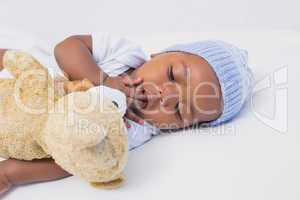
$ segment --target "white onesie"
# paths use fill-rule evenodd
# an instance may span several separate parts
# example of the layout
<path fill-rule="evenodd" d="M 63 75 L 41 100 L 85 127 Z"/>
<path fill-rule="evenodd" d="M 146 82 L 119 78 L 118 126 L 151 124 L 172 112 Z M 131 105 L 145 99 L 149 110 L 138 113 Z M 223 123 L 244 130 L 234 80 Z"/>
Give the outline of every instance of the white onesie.
<path fill-rule="evenodd" d="M 125 72 L 130 68 L 135 68 L 140 67 L 143 63 L 149 59 L 149 55 L 138 45 L 122 37 L 117 36 L 106 33 L 96 33 L 92 34 L 91 33 L 93 45 L 92 53 L 95 60 L 98 66 L 106 73 L 110 76 L 117 76 Z M 127 119 L 131 126 L 128 130 L 128 134 L 129 148 L 131 150 L 135 148 L 140 146 L 151 139 L 155 135 L 159 134 L 159 129 L 152 126 L 146 122 L 143 126 L 131 120 Z M 32 48 L 27 50 L 26 51 L 32 55 L 42 64 L 48 68 L 51 75 L 55 76 L 58 74 L 63 75 L 62 72 L 57 64 L 53 53 L 53 49 L 42 48 L 44 46 L 37 44 Z M 114 98 L 112 94 L 111 98 Z"/>

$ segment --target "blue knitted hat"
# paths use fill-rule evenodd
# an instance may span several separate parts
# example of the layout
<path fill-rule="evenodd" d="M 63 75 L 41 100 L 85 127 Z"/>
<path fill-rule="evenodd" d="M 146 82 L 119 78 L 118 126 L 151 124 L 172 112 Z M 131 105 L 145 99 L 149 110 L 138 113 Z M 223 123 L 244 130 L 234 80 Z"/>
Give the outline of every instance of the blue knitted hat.
<path fill-rule="evenodd" d="M 184 52 L 200 56 L 208 62 L 215 72 L 220 84 L 223 100 L 224 107 L 221 116 L 217 119 L 208 123 L 208 125 L 214 126 L 230 120 L 236 116 L 242 108 L 248 97 L 251 92 L 253 83 L 253 75 L 248 65 L 247 51 L 238 48 L 230 44 L 220 41 L 211 40 L 207 41 L 203 41 L 185 44 L 181 44 L 169 47 L 162 52 L 173 52 L 175 51 Z"/>

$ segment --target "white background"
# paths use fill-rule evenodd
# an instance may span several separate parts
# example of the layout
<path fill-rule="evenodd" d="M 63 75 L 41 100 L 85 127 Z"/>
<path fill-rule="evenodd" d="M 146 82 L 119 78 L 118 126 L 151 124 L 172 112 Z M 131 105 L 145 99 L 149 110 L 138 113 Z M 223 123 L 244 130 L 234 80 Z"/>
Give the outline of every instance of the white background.
<path fill-rule="evenodd" d="M 277 85 L 253 96 L 252 102 L 237 119 L 225 126 L 158 137 L 130 154 L 129 162 L 125 172 L 128 181 L 122 188 L 112 191 L 97 190 L 75 177 L 53 182 L 28 185 L 16 188 L 2 198 L 10 200 L 23 199 L 29 200 L 52 199 L 117 199 L 167 199 L 244 200 L 280 200 L 284 199 L 293 200 L 300 200 L 300 180 L 299 91 L 299 63 L 300 41 L 300 13 L 298 15 L 299 1 L 294 0 L 278 1 L 240 0 L 216 1 L 191 0 L 181 1 L 172 0 L 162 1 L 157 0 L 147 1 L 138 0 L 130 1 L 63 1 L 59 0 L 43 1 L 28 0 L 24 1 L 8 0 L 0 0 L 0 47 L 28 48 L 33 45 L 40 37 L 49 42 L 60 35 L 97 31 L 105 31 L 125 34 L 134 39 L 150 51 L 156 51 L 173 43 L 210 38 L 224 39 L 248 50 L 250 64 L 253 68 L 257 82 L 267 77 L 274 81 L 273 76 L 277 69 L 287 68 L 287 74 L 280 77 L 288 81 L 281 86 L 283 92 L 288 89 L 287 102 L 281 102 L 277 108 L 275 98 L 278 90 Z M 287 104 L 287 117 L 280 118 L 284 113 L 280 113 L 279 119 L 267 122 L 261 119 L 278 113 L 278 108 L 284 108 Z M 281 132 L 275 129 L 284 125 L 286 121 L 288 126 L 286 131 Z"/>
<path fill-rule="evenodd" d="M 221 28 L 228 29 L 236 28 L 247 29 L 251 28 L 274 29 L 293 29 L 300 30 L 299 12 L 298 11 L 300 4 L 298 0 L 281 0 L 277 1 L 271 0 L 211 0 L 207 1 L 201 0 L 147 0 L 134 0 L 120 1 L 112 0 L 108 1 L 94 0 L 54 0 L 48 1 L 28 0 L 24 1 L 10 0 L 1 0 L 0 7 L 0 21 L 18 29 L 27 30 L 31 32 L 47 34 L 61 32 L 72 32 L 98 30 L 105 30 L 111 32 L 124 32 L 137 33 L 176 31 L 205 31 L 208 29 L 217 29 Z"/>

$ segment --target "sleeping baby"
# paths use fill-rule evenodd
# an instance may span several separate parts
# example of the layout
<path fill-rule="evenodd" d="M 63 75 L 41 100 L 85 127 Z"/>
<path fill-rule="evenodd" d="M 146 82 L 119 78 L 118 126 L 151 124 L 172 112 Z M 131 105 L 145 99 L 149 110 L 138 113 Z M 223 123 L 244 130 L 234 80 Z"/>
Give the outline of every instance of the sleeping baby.
<path fill-rule="evenodd" d="M 252 74 L 247 62 L 247 52 L 223 41 L 203 41 L 174 45 L 150 56 L 139 46 L 127 39 L 104 33 L 99 33 L 88 35 L 77 35 L 69 37 L 55 46 L 53 54 L 47 54 L 36 48 L 28 51 L 44 65 L 48 67 L 53 76 L 60 74 L 70 80 L 77 80 L 88 79 L 95 87 L 102 85 L 119 92 L 112 93 L 112 99 L 118 99 L 118 93 L 126 97 L 125 102 L 125 120 L 127 125 L 129 146 L 130 150 L 140 146 L 164 130 L 175 130 L 204 125 L 209 126 L 215 126 L 233 119 L 239 113 L 247 99 L 252 87 Z M 24 161 L 11 159 L 0 162 L 0 193 L 4 193 L 15 185 L 60 179 L 71 175 L 58 166 L 52 159 L 46 159 L 30 161 Z M 0 71 L 2 67 L 2 58 L 6 50 L 0 48 Z M 117 106 L 122 107 L 121 102 L 116 100 Z"/>

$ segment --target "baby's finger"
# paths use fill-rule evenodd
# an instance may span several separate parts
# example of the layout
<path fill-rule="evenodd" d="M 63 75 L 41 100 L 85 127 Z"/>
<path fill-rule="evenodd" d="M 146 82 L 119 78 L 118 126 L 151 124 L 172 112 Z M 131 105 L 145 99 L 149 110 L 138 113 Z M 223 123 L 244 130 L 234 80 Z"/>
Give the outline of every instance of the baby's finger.
<path fill-rule="evenodd" d="M 123 85 L 122 92 L 126 95 L 124 96 L 133 98 L 135 94 L 135 89 L 130 87 L 124 86 Z"/>
<path fill-rule="evenodd" d="M 144 80 L 139 77 L 136 78 L 132 80 L 132 84 L 135 86 L 140 85 L 143 81 Z"/>
<path fill-rule="evenodd" d="M 127 106 L 130 107 L 131 107 L 134 102 L 134 98 L 128 97 L 126 99 Z"/>
<path fill-rule="evenodd" d="M 136 98 L 128 97 L 126 99 L 128 107 L 130 108 L 131 107 L 139 108 L 140 109 L 144 109 L 147 105 L 147 100 L 140 100 Z"/>
<path fill-rule="evenodd" d="M 128 76 L 124 76 L 123 78 L 123 82 L 126 86 L 130 86 L 131 87 L 136 86 L 142 83 L 143 81 L 142 79 L 138 77 L 139 78 L 135 78 L 133 79 Z"/>
<path fill-rule="evenodd" d="M 129 109 L 126 114 L 125 116 L 130 119 L 142 125 L 144 124 L 144 120 L 138 116 Z"/>
<path fill-rule="evenodd" d="M 122 79 L 123 83 L 127 86 L 131 86 L 132 84 L 132 79 L 128 76 L 124 76 Z"/>
<path fill-rule="evenodd" d="M 140 100 L 146 100 L 146 95 L 142 92 L 144 91 L 138 90 L 136 89 L 138 88 L 132 87 L 126 87 L 125 85 L 124 91 L 127 97 L 136 98 Z"/>
<path fill-rule="evenodd" d="M 135 92 L 136 92 L 134 87 L 128 87 L 125 89 L 129 92 L 127 93 L 128 97 L 134 98 L 136 96 Z"/>
<path fill-rule="evenodd" d="M 147 99 L 147 97 L 145 93 L 144 87 L 141 85 L 139 85 L 136 89 L 135 94 L 135 98 L 142 101 L 146 101 Z"/>

